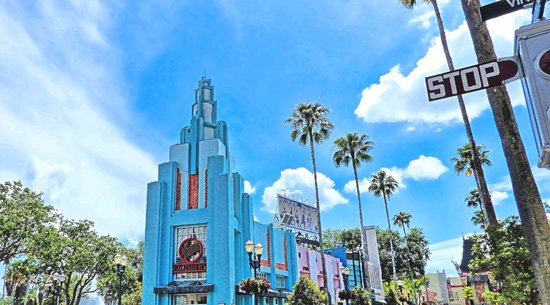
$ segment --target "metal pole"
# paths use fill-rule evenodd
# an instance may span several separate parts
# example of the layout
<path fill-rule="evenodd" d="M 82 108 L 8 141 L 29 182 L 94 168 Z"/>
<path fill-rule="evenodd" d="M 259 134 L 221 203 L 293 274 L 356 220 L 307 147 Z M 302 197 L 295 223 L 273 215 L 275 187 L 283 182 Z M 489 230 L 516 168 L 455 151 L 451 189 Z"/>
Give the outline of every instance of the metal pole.
<path fill-rule="evenodd" d="M 358 257 L 357 261 L 359 265 L 358 264 L 359 273 L 360 287 L 362 287 L 364 288 L 363 284 L 363 280 L 362 265 L 360 253 L 358 251 L 357 256 Z M 357 286 L 357 283 L 356 284 Z"/>
<path fill-rule="evenodd" d="M 119 280 L 118 287 L 118 300 L 117 304 L 120 305 L 122 305 L 122 280 L 123 276 L 124 268 L 125 267 L 120 264 L 117 264 L 117 268 Z"/>

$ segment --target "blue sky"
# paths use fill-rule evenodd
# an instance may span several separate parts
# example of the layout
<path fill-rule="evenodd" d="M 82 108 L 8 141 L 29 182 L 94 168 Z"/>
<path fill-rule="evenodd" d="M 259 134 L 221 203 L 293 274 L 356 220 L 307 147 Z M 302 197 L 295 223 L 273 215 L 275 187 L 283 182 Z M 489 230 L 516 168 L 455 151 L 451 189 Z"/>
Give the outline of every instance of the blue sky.
<path fill-rule="evenodd" d="M 447 71 L 431 7 L 421 4 L 414 10 L 407 10 L 394 1 L 217 1 L 120 1 L 115 3 L 96 1 L 41 1 L 37 3 L 5 1 L 0 8 L 0 180 L 21 180 L 30 187 L 44 192 L 45 198 L 68 217 L 93 219 L 99 231 L 132 242 L 143 239 L 146 184 L 156 179 L 157 164 L 168 160 L 168 146 L 177 142 L 180 129 L 188 124 L 197 81 L 203 74 L 214 81 L 219 117 L 229 123 L 230 147 L 238 170 L 247 180 L 247 189 L 252 193 L 256 217 L 263 222 L 271 222 L 275 194 L 282 190 L 313 202 L 310 150 L 290 141 L 290 127 L 282 123 L 299 101 L 319 101 L 332 110 L 329 117 L 335 126 L 332 137 L 316 149 L 320 179 L 323 228 L 350 228 L 358 225 L 356 198 L 349 182 L 354 177 L 351 168 L 335 168 L 332 161 L 334 139 L 349 132 L 367 133 L 375 144 L 372 162 L 359 168 L 360 180 L 385 167 L 403 185 L 390 201 L 390 214 L 403 210 L 413 214 L 412 226 L 421 227 L 432 244 L 432 258 L 428 271 L 444 270 L 455 273 L 449 259 L 460 259 L 461 235 L 480 231 L 469 222 L 473 211 L 463 201 L 475 180 L 454 174 L 449 158 L 467 141 L 455 98 L 428 104 L 423 77 Z M 491 150 L 492 166 L 485 169 L 499 219 L 517 213 L 502 149 L 484 92 L 465 95 L 476 141 Z M 476 63 L 459 3 L 442 0 L 440 4 L 456 68 Z M 519 82 L 509 85 L 517 120 L 543 198 L 550 198 L 550 171 L 536 168 L 536 150 Z M 529 22 L 528 12 L 518 12 L 488 22 L 499 57 L 512 56 L 514 29 Z M 385 227 L 383 201 L 365 192 L 362 196 L 365 223 Z"/>

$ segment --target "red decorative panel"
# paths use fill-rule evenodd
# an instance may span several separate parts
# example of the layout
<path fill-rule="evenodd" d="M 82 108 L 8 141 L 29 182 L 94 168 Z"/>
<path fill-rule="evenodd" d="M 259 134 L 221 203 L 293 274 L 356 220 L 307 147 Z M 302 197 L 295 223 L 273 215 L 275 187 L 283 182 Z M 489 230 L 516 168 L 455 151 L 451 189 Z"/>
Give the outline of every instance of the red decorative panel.
<path fill-rule="evenodd" d="M 205 208 L 209 207 L 208 206 L 208 169 L 206 169 L 205 172 L 205 185 L 204 183 L 205 187 Z"/>
<path fill-rule="evenodd" d="M 180 210 L 181 208 L 181 173 L 178 167 L 176 175 L 176 191 L 175 206 L 175 210 Z"/>
<path fill-rule="evenodd" d="M 189 183 L 188 204 L 188 209 L 197 209 L 198 207 L 198 191 L 199 187 L 198 182 L 199 175 L 197 174 L 190 174 L 189 177 Z"/>
<path fill-rule="evenodd" d="M 271 260 L 270 241 L 270 231 L 268 230 L 266 230 L 266 240 L 267 244 L 266 246 L 267 256 L 267 260 L 262 260 L 261 262 L 261 266 L 270 267 Z"/>

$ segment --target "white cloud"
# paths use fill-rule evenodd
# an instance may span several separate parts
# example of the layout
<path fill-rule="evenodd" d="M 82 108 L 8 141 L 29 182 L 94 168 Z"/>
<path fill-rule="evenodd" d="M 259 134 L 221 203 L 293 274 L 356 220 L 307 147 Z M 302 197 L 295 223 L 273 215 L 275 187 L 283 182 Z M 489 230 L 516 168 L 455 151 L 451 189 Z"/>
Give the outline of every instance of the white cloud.
<path fill-rule="evenodd" d="M 380 77 L 377 83 L 371 84 L 362 91 L 362 97 L 354 112 L 358 117 L 369 123 L 382 122 L 436 123 L 443 124 L 454 123 L 462 121 L 455 97 L 430 103 L 428 102 L 425 90 L 425 77 L 448 71 L 439 36 L 433 38 L 430 47 L 422 58 L 418 60 L 415 67 L 407 74 L 403 73 L 399 65 L 394 66 L 390 71 Z M 513 55 L 514 31 L 522 24 L 526 24 L 529 17 L 528 11 L 500 17 L 498 23 L 490 22 L 488 24 L 497 52 L 501 57 Z M 467 26 L 465 22 L 456 29 L 447 32 L 447 38 L 455 66 L 458 68 L 475 64 L 476 60 Z M 489 108 L 484 92 L 480 92 L 464 95 L 468 109 L 468 113 L 471 119 L 478 117 L 480 113 Z M 519 84 L 516 82 L 508 86 L 514 105 L 523 104 L 524 100 Z M 420 15 L 413 19 L 419 21 L 427 20 L 428 15 Z"/>
<path fill-rule="evenodd" d="M 432 25 L 432 18 L 435 18 L 435 14 L 433 10 L 431 10 L 423 13 L 414 17 L 408 21 L 411 24 L 419 24 L 422 28 L 427 29 L 431 27 Z"/>
<path fill-rule="evenodd" d="M 434 157 L 420 155 L 418 159 L 410 161 L 407 167 L 403 169 L 402 168 L 394 167 L 388 168 L 384 167 L 380 169 L 384 171 L 398 182 L 400 188 L 406 188 L 405 179 L 412 179 L 416 181 L 423 180 L 433 180 L 438 179 L 441 175 L 449 170 L 448 168 L 444 166 L 440 160 Z M 370 184 L 370 180 L 368 178 L 364 178 L 359 181 L 359 188 L 361 193 L 366 193 Z M 355 193 L 356 191 L 355 180 L 349 180 L 344 186 L 344 191 L 348 193 Z"/>
<path fill-rule="evenodd" d="M 279 179 L 270 186 L 265 188 L 262 197 L 262 201 L 263 205 L 262 210 L 270 212 L 274 212 L 277 205 L 277 194 L 282 193 L 306 200 L 314 204 L 315 200 L 314 181 L 313 173 L 303 167 L 293 169 L 286 169 L 282 171 Z M 326 211 L 339 204 L 347 204 L 348 200 L 341 195 L 334 187 L 335 185 L 334 181 L 322 173 L 317 171 L 320 207 L 321 211 Z"/>
<path fill-rule="evenodd" d="M 97 2 L 87 2 L 57 5 L 53 2 L 42 2 L 30 13 L 22 8 L 0 6 L 0 71 L 0 135 L 0 147 L 3 152 L 0 161 L 0 180 L 22 179 L 25 185 L 43 193 L 46 202 L 55 205 L 67 218 L 88 219 L 94 221 L 99 232 L 114 235 L 132 242 L 143 236 L 146 184 L 155 178 L 156 165 L 151 156 L 135 146 L 119 125 L 127 120 L 129 113 L 121 90 L 124 86 L 116 76 L 117 54 L 102 31 L 110 23 L 108 10 Z"/>
<path fill-rule="evenodd" d="M 256 192 L 256 187 L 253 187 L 250 182 L 251 181 L 245 180 L 244 181 L 244 192 L 249 194 L 250 195 L 254 195 Z"/>
<path fill-rule="evenodd" d="M 543 194 L 550 193 L 550 170 L 546 169 L 542 169 L 534 166 L 530 168 L 532 172 L 540 193 Z M 496 183 L 490 185 L 489 189 L 496 191 L 509 192 L 513 191 L 510 176 L 506 176 L 502 177 L 500 181 Z"/>
<path fill-rule="evenodd" d="M 495 206 L 499 204 L 503 201 L 509 198 L 509 196 L 507 192 L 496 191 L 492 191 L 491 194 L 491 198 L 492 202 Z"/>
<path fill-rule="evenodd" d="M 416 130 L 416 127 L 412 126 L 407 126 L 405 131 L 407 132 L 411 132 Z"/>

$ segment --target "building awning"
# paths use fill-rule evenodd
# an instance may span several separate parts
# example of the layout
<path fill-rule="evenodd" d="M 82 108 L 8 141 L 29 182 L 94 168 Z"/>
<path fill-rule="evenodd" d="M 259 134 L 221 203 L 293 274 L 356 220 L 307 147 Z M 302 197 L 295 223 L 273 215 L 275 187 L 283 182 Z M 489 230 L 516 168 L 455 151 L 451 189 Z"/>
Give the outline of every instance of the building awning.
<path fill-rule="evenodd" d="M 203 293 L 210 292 L 214 290 L 214 285 L 206 282 L 207 281 L 188 281 L 176 282 L 174 281 L 163 287 L 154 287 L 154 294 L 172 294 L 195 293 Z"/>
<path fill-rule="evenodd" d="M 287 298 L 287 297 L 290 292 L 291 291 L 281 288 L 278 289 L 269 289 L 267 293 L 264 295 L 259 295 L 262 297 L 283 298 Z M 253 293 L 248 293 L 243 291 L 237 283 L 235 287 L 236 294 L 241 295 L 250 295 Z"/>

